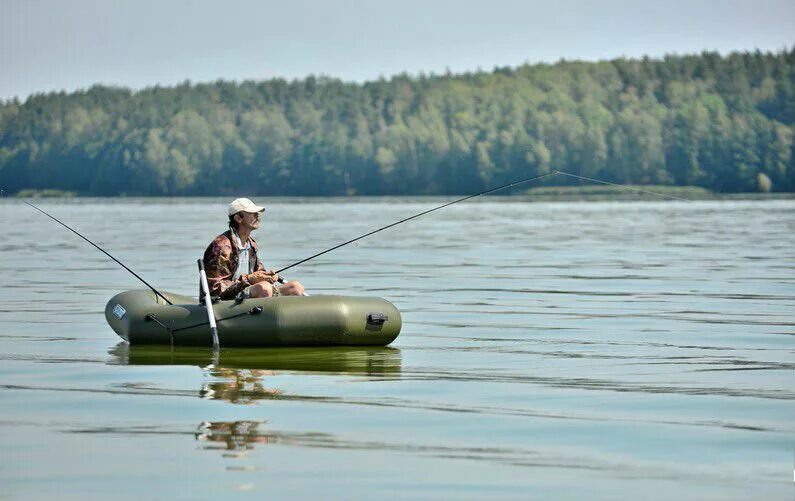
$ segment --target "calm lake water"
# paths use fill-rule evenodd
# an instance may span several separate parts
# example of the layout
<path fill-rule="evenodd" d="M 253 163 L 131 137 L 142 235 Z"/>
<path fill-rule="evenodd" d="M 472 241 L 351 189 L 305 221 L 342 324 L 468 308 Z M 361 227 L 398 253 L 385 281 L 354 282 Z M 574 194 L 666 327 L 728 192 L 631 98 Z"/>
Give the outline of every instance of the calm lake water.
<path fill-rule="evenodd" d="M 238 499 L 271 496 L 311 499 L 433 498 L 688 499 L 792 499 L 795 416 L 795 201 L 527 203 L 513 199 L 490 199 L 456 206 L 387 231 L 290 270 L 285 278 L 301 280 L 312 294 L 375 295 L 391 300 L 403 313 L 403 332 L 389 349 L 224 350 L 215 365 L 209 350 L 136 349 L 125 346 L 104 321 L 104 305 L 114 293 L 139 286 L 135 279 L 77 237 L 16 199 L 0 203 L 0 358 L 0 499 Z M 196 260 L 225 223 L 225 199 L 82 199 L 40 202 L 40 206 L 82 231 L 155 285 L 171 292 L 196 294 Z M 257 235 L 266 263 L 278 268 L 357 235 L 435 205 L 438 199 L 345 200 L 263 200 L 270 209 Z"/>

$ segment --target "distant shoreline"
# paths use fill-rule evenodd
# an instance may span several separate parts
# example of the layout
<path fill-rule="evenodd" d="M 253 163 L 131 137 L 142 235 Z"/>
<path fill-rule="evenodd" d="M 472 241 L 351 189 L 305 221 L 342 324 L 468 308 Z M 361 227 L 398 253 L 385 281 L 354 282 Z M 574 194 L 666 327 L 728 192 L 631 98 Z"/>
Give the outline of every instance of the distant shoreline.
<path fill-rule="evenodd" d="M 642 185 L 630 185 L 625 188 L 608 186 L 589 185 L 580 187 L 564 186 L 537 187 L 519 193 L 496 194 L 474 199 L 470 202 L 508 201 L 546 202 L 662 201 L 668 200 L 672 197 L 695 201 L 716 200 L 780 200 L 795 199 L 795 193 L 785 192 L 764 193 L 754 192 L 728 193 L 717 193 L 698 187 L 690 186 Z M 9 200 L 18 200 L 23 198 L 58 201 L 99 199 L 104 200 L 133 201 L 139 199 L 179 200 L 202 199 L 232 199 L 236 194 L 225 194 L 194 196 L 129 195 L 101 196 L 49 189 L 47 190 L 24 190 L 6 197 Z M 330 195 L 307 196 L 303 195 L 269 195 L 241 193 L 238 194 L 270 200 L 332 200 L 352 203 L 382 200 L 447 200 L 466 195 L 393 195 L 371 196 L 352 195 L 348 196 Z M 651 193 L 633 192 L 626 188 L 643 190 Z"/>
<path fill-rule="evenodd" d="M 31 195 L 62 196 L 47 189 L 63 190 L 62 194 L 195 196 L 213 194 L 280 194 L 295 196 L 465 195 L 536 175 L 535 183 L 515 187 L 513 194 L 535 187 L 556 185 L 581 186 L 587 177 L 623 184 L 699 186 L 717 193 L 795 192 L 795 82 L 789 77 L 795 69 L 795 48 L 774 53 L 746 52 L 723 56 L 712 52 L 660 59 L 621 59 L 592 63 L 562 61 L 552 65 L 526 65 L 483 72 L 415 78 L 401 76 L 360 85 L 313 77 L 298 81 L 220 82 L 135 91 L 98 85 L 80 93 L 38 95 L 21 102 L 0 103 L 0 186 L 10 194 L 27 189 Z M 599 197 L 606 193 L 537 192 L 535 197 Z"/>

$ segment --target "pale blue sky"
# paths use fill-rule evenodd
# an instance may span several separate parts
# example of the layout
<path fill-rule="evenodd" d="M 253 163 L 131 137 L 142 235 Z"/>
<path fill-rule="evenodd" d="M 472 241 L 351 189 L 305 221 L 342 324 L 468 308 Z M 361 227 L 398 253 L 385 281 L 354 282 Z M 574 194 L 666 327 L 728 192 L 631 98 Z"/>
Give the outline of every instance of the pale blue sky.
<path fill-rule="evenodd" d="M 169 85 L 188 79 L 195 81 L 266 79 L 274 77 L 301 78 L 313 73 L 361 82 L 402 72 L 443 73 L 447 67 L 454 72 L 529 62 L 553 62 L 561 58 L 591 60 L 716 50 L 725 53 L 734 50 L 778 50 L 795 45 L 795 0 L 569 0 L 547 1 L 485 0 L 405 0 L 383 1 L 233 0 L 223 1 L 181 0 L 0 0 L 0 98 L 27 97 L 30 93 L 64 89 L 69 91 L 99 83 L 140 88 L 156 84 Z"/>

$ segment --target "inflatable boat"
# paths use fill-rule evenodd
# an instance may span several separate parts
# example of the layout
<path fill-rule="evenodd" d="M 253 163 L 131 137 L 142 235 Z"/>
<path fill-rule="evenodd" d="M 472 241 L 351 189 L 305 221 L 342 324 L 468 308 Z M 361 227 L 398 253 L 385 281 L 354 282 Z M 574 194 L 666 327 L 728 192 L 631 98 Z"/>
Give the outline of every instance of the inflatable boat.
<path fill-rule="evenodd" d="M 394 305 L 382 298 L 318 295 L 313 296 L 264 298 L 223 301 L 212 303 L 220 347 L 323 346 L 387 346 L 398 336 L 402 325 L 400 313 Z M 108 323 L 119 336 L 132 345 L 214 346 L 205 305 L 190 297 L 164 292 L 161 297 L 150 290 L 131 290 L 116 295 L 106 304 L 105 315 Z"/>

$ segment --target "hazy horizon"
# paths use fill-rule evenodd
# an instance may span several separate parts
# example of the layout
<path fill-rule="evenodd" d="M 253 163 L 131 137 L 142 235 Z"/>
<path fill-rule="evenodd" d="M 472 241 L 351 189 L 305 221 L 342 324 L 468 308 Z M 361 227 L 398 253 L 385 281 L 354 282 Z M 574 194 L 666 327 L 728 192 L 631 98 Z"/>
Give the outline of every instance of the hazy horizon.
<path fill-rule="evenodd" d="M 178 0 L 162 4 L 149 0 L 132 3 L 79 0 L 66 3 L 49 0 L 22 2 L 0 1 L 0 99 L 25 99 L 32 94 L 85 89 L 97 84 L 138 89 L 155 86 L 172 86 L 188 80 L 195 82 L 266 80 L 274 78 L 299 79 L 315 74 L 359 83 L 404 73 L 412 75 L 458 73 L 526 64 L 555 63 L 561 59 L 589 61 L 690 54 L 713 50 L 725 55 L 735 51 L 779 52 L 795 45 L 795 2 L 781 0 L 716 2 L 675 0 L 664 5 L 617 0 L 593 4 L 580 0 L 569 0 L 552 4 L 499 0 L 486 7 L 472 1 L 425 3 L 415 0 L 400 3 L 350 1 L 335 5 L 298 0 L 289 4 L 238 0 L 221 6 L 207 1 Z"/>

